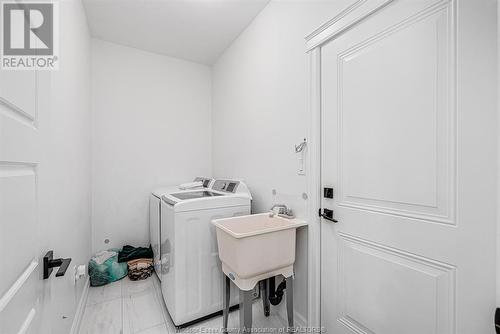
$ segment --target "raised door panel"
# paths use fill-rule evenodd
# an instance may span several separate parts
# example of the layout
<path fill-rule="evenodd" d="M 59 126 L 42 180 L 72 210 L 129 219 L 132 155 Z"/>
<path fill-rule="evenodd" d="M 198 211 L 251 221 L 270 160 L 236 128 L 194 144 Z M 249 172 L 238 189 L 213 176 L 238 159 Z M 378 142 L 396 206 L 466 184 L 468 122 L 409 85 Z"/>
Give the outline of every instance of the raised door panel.
<path fill-rule="evenodd" d="M 6 293 L 9 288 L 15 283 L 19 276 L 34 258 L 34 253 L 32 245 L 35 244 L 35 240 L 37 228 L 36 223 L 36 171 L 35 167 L 31 165 L 8 163 L 0 163 L 0 222 L 0 254 L 6 254 L 0 258 L 0 265 L 3 273 L 0 282 L 0 295 Z"/>
<path fill-rule="evenodd" d="M 0 283 L 0 333 L 27 333 L 39 331 L 40 315 L 43 294 L 40 260 L 40 230 L 38 214 L 38 179 L 40 147 L 37 108 L 37 74 L 33 71 L 2 71 L 0 78 L 0 245 L 2 276 Z"/>
<path fill-rule="evenodd" d="M 41 278 L 37 274 L 38 267 L 36 262 L 31 262 L 25 269 L 21 276 L 22 280 L 16 283 L 17 291 L 13 294 L 11 299 L 4 305 L 0 303 L 0 333 L 12 334 L 15 333 L 34 333 L 39 334 L 36 324 L 40 315 L 40 307 L 42 300 L 40 299 L 39 282 Z"/>
<path fill-rule="evenodd" d="M 455 117 L 452 103 L 453 35 L 451 8 L 449 4 L 409 18 L 338 52 L 338 80 L 339 186 L 339 205 L 444 223 L 454 224 L 454 165 Z"/>
<path fill-rule="evenodd" d="M 36 72 L 29 70 L 2 70 L 2 78 L 0 81 L 0 103 L 7 105 L 9 108 L 1 110 L 3 113 L 14 118 L 19 120 L 24 123 L 31 124 L 35 124 L 37 120 L 36 103 L 37 103 L 36 80 Z"/>
<path fill-rule="evenodd" d="M 338 255 L 339 259 L 339 291 L 340 313 L 339 321 L 346 327 L 358 332 L 374 333 L 437 334 L 443 334 L 452 333 L 454 326 L 455 288 L 455 276 L 456 268 L 453 266 L 345 234 L 340 234 L 340 238 Z"/>

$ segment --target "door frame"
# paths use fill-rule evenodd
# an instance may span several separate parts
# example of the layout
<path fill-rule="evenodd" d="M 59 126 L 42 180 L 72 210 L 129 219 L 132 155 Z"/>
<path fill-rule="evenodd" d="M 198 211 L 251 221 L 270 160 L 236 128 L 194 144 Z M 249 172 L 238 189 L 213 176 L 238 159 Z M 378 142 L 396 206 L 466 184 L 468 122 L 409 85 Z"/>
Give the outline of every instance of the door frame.
<path fill-rule="evenodd" d="M 307 324 L 311 327 L 321 327 L 321 220 L 318 214 L 318 210 L 321 206 L 321 50 L 322 46 L 340 36 L 351 28 L 393 2 L 399 0 L 352 0 L 351 4 L 337 15 L 316 29 L 305 37 L 306 52 L 308 59 L 309 76 L 308 89 L 309 122 L 308 133 L 308 142 L 306 166 L 307 174 L 307 192 L 309 196 L 307 212 L 308 217 L 308 298 L 307 303 L 308 307 Z M 436 0 L 431 6 L 441 6 L 458 0 Z"/>
<path fill-rule="evenodd" d="M 318 210 L 321 204 L 321 182 L 320 178 L 321 174 L 321 84 L 320 80 L 321 62 L 321 52 L 319 46 L 308 52 L 309 64 L 309 87 L 308 87 L 310 122 L 308 132 L 308 144 L 306 152 L 307 187 L 308 201 L 307 209 L 308 229 L 308 261 L 307 265 L 308 275 L 307 279 L 308 283 L 307 300 L 307 325 L 310 327 L 321 327 L 321 293 L 320 289 L 321 285 L 321 221 L 318 215 Z"/>

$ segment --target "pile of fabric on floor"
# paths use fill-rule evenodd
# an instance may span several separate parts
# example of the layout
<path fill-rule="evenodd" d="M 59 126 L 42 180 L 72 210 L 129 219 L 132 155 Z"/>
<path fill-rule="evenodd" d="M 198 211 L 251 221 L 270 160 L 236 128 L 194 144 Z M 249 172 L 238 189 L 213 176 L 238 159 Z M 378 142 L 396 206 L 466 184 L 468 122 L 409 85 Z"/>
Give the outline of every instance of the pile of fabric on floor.
<path fill-rule="evenodd" d="M 153 269 L 153 263 L 152 259 L 141 258 L 133 260 L 127 262 L 128 266 L 128 276 L 132 281 L 138 280 L 142 280 L 147 278 L 152 275 Z"/>
<path fill-rule="evenodd" d="M 98 252 L 93 256 L 89 262 L 89 267 L 90 286 L 101 286 L 121 279 L 127 275 L 127 267 L 126 263 L 118 263 L 118 249 L 111 249 Z"/>
<path fill-rule="evenodd" d="M 121 279 L 128 275 L 131 280 L 140 280 L 145 279 L 152 275 L 154 269 L 153 262 L 153 253 L 151 247 L 134 247 L 126 244 L 122 250 L 116 249 L 111 249 L 98 252 L 93 256 L 89 262 L 90 286 L 101 286 Z"/>
<path fill-rule="evenodd" d="M 151 247 L 148 248 L 144 247 L 134 247 L 126 244 L 118 254 L 118 262 L 127 262 L 128 268 L 128 277 L 133 281 L 145 279 L 152 275 L 154 267 L 153 264 L 153 253 Z"/>

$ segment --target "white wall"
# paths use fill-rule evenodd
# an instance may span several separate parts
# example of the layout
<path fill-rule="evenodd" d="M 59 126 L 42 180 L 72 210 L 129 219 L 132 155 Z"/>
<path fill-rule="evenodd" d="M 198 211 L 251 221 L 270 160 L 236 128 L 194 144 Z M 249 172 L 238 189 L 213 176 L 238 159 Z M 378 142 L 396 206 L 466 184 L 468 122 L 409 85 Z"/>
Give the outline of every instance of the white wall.
<path fill-rule="evenodd" d="M 498 133 L 497 147 L 498 151 L 497 158 L 498 156 L 497 167 L 498 174 L 497 177 L 497 226 L 497 259 L 496 276 L 497 276 L 496 299 L 497 307 L 500 307 L 500 181 L 500 168 L 498 168 L 500 165 L 500 133 Z M 497 116 L 497 129 L 500 129 L 500 19 L 500 0 L 497 0 L 496 4 L 497 6 Z"/>
<path fill-rule="evenodd" d="M 55 257 L 71 257 L 72 261 L 66 275 L 61 278 L 55 278 L 55 272 L 50 279 L 51 289 L 51 333 L 68 333 L 86 280 L 80 280 L 77 285 L 73 285 L 73 267 L 79 264 L 87 264 L 91 253 L 90 188 L 90 37 L 82 4 L 80 0 L 64 0 L 59 2 L 60 14 L 59 45 L 60 43 L 59 70 L 51 72 L 49 126 L 45 165 L 40 167 L 46 169 L 48 179 L 39 181 L 48 182 L 40 185 L 44 187 L 41 211 L 45 212 L 43 216 L 48 222 L 51 232 L 49 236 L 50 248 L 54 250 Z"/>
<path fill-rule="evenodd" d="M 211 175 L 211 73 L 209 67 L 178 59 L 146 52 L 99 40 L 92 40 L 92 194 L 93 251 L 111 247 L 121 247 L 126 244 L 149 246 L 148 198 L 154 187 L 190 181 L 197 175 Z M 103 241 L 107 238 L 111 240 L 107 246 Z"/>
<path fill-rule="evenodd" d="M 294 151 L 294 144 L 298 144 L 307 134 L 309 122 L 307 87 L 308 83 L 308 60 L 305 51 L 305 36 L 324 22 L 332 18 L 353 1 L 346 0 L 330 1 L 296 1 L 285 0 L 271 2 L 256 18 L 252 23 L 224 53 L 213 67 L 213 168 L 215 176 L 232 176 L 244 178 L 248 184 L 254 197 L 254 212 L 267 211 L 274 202 L 284 202 L 295 210 L 298 216 L 305 217 L 306 204 L 302 197 L 307 188 L 306 177 L 297 175 L 298 158 Z M 306 261 L 307 235 L 304 230 L 299 233 L 296 268 L 295 308 L 302 318 L 306 318 L 307 265 Z M 276 199 L 272 194 L 272 189 L 277 189 Z"/>

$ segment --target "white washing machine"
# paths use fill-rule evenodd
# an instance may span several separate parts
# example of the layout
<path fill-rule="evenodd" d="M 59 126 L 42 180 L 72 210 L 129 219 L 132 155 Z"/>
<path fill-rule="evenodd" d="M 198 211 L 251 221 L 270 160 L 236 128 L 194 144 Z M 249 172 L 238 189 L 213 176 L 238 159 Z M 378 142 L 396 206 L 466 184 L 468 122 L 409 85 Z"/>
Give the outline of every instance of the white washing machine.
<path fill-rule="evenodd" d="M 156 274 L 161 281 L 161 244 L 160 240 L 161 232 L 161 197 L 166 194 L 191 190 L 196 189 L 208 188 L 212 183 L 213 179 L 205 177 L 196 177 L 192 183 L 188 183 L 176 186 L 164 187 L 156 189 L 151 193 L 149 201 L 149 219 L 150 241 L 154 256 L 153 261 Z"/>
<path fill-rule="evenodd" d="M 216 219 L 250 214 L 252 197 L 246 185 L 242 181 L 217 179 L 206 189 L 196 189 L 179 192 L 170 192 L 162 196 L 161 207 L 161 287 L 164 300 L 171 318 L 176 326 L 181 326 L 222 310 L 222 299 L 223 277 L 218 252 L 215 227 L 211 224 L 211 220 Z M 233 286 L 231 304 L 235 305 L 238 301 L 236 290 Z"/>

